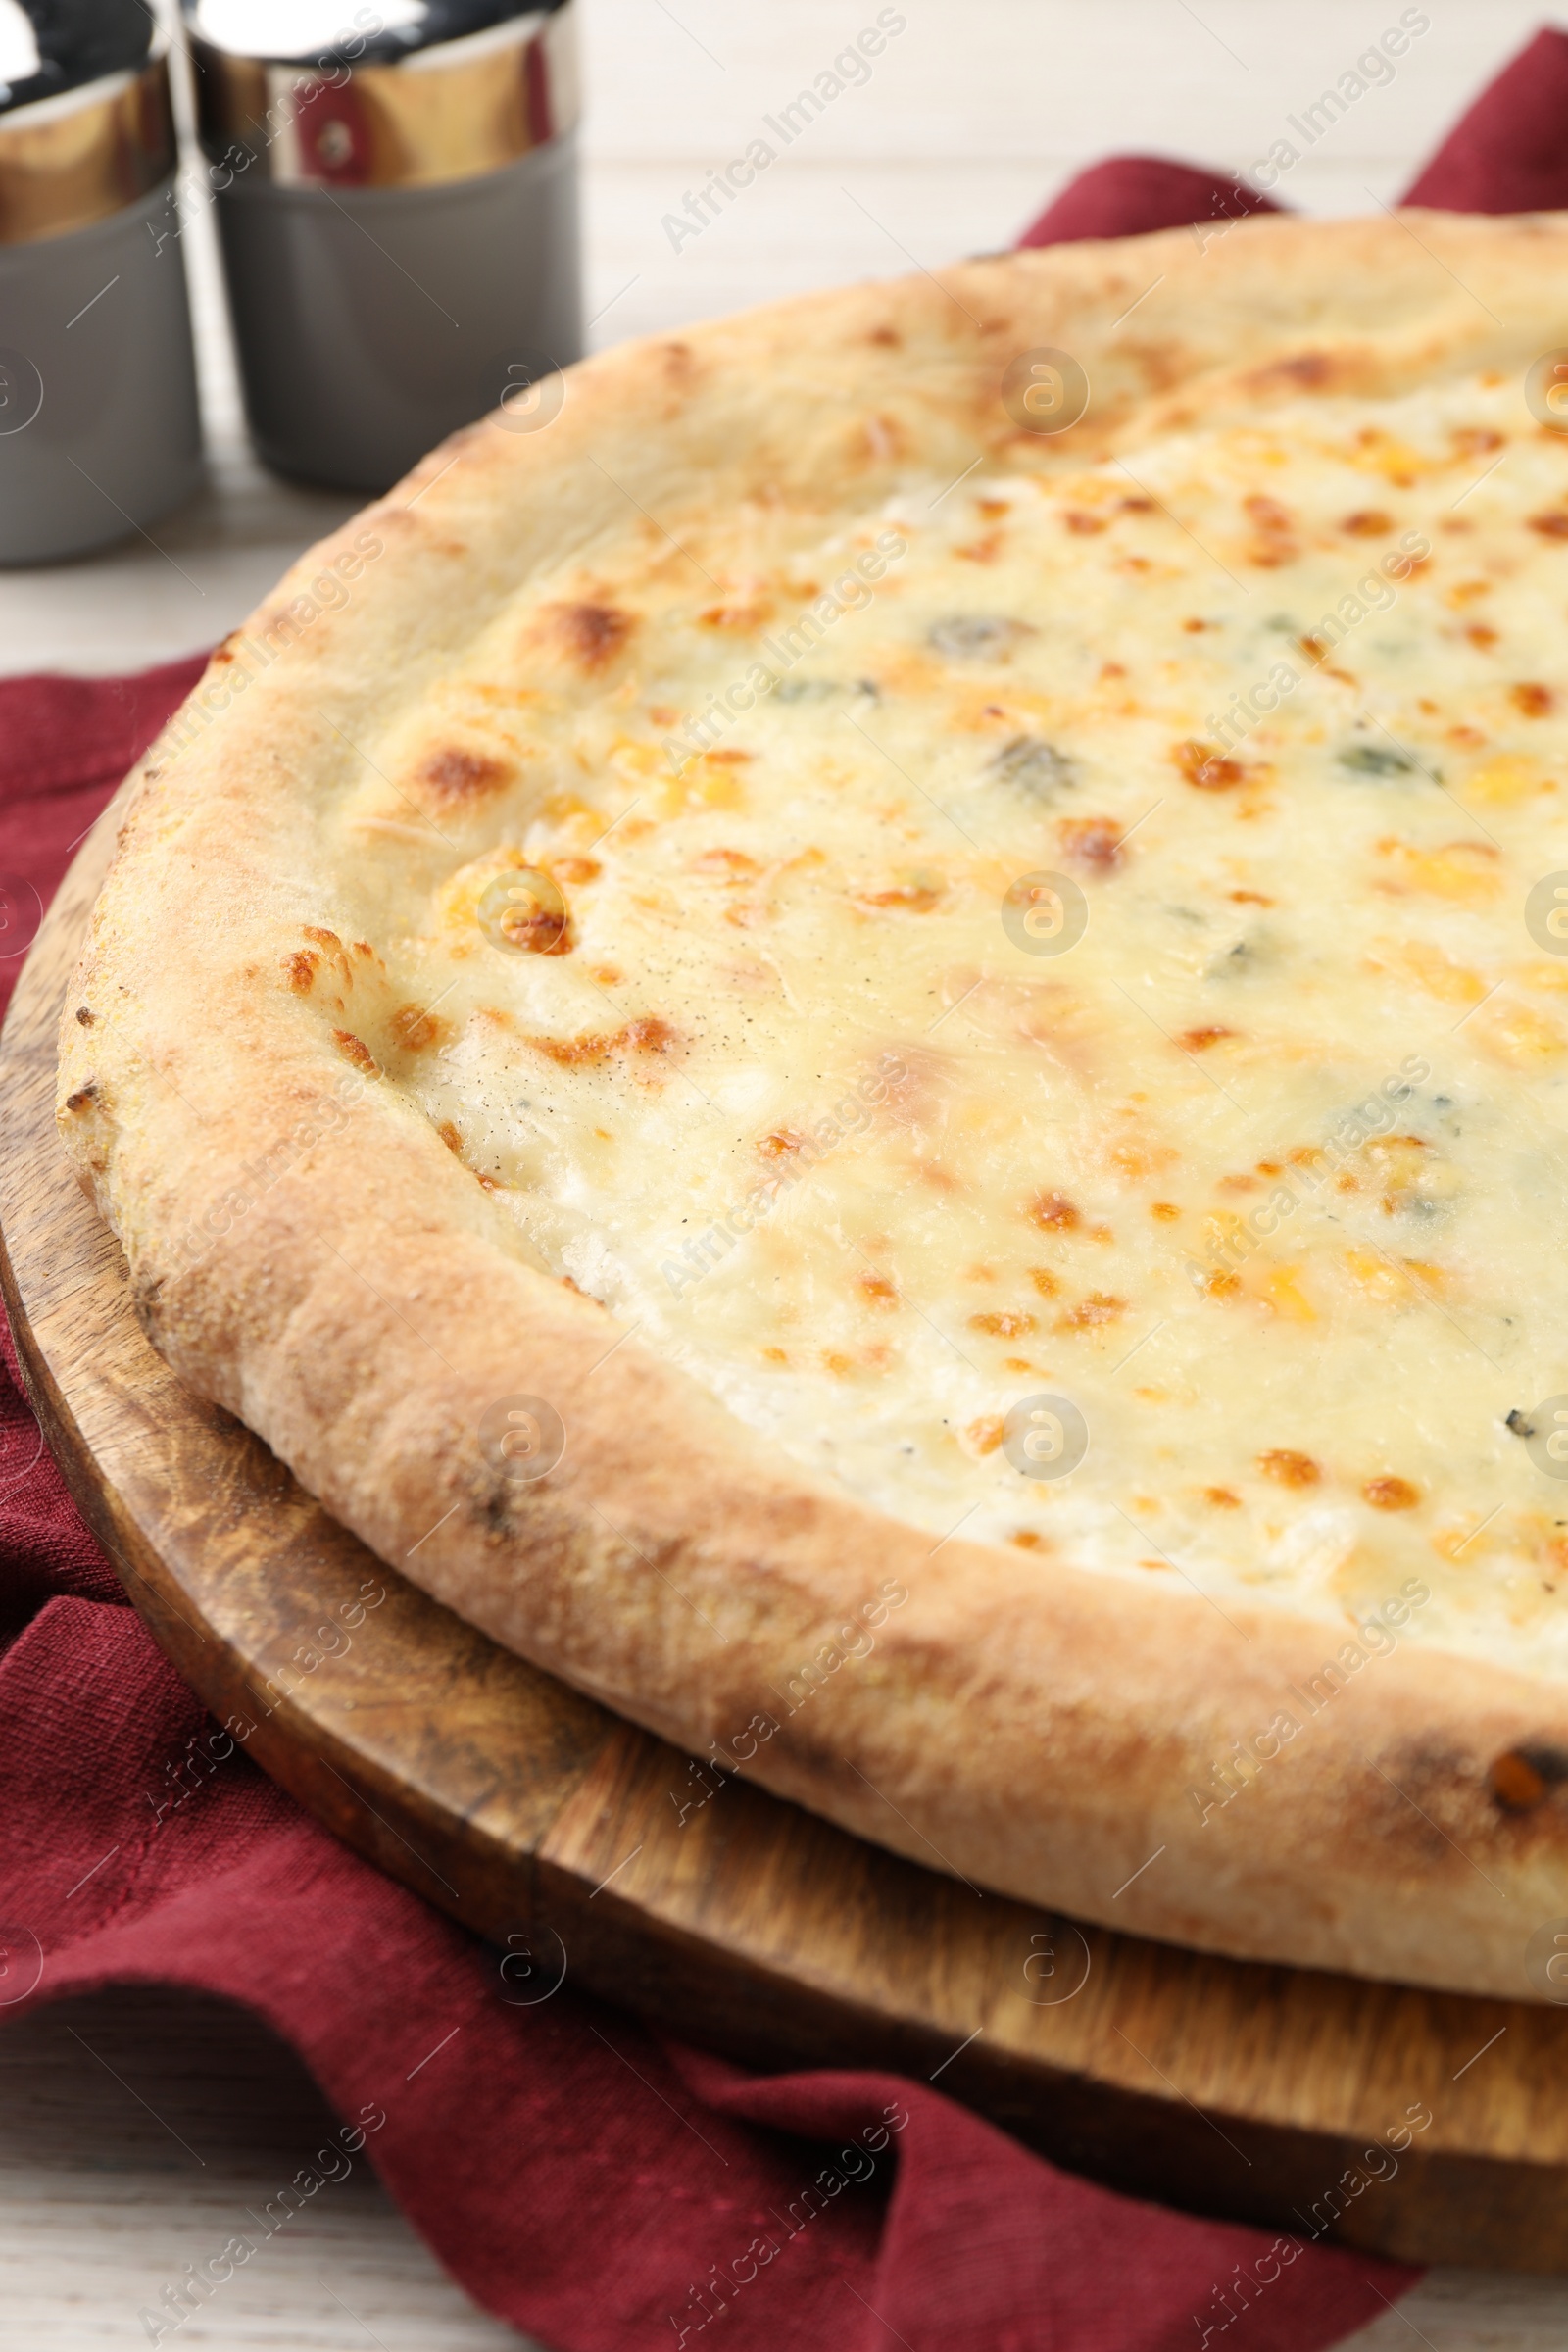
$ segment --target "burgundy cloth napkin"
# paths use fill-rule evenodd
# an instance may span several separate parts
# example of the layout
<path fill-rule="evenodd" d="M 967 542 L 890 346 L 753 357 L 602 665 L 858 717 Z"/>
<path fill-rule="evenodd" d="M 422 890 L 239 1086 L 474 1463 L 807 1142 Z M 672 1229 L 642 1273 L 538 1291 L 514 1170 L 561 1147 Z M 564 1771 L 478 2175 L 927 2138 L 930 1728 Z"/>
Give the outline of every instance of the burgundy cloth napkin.
<path fill-rule="evenodd" d="M 1349 2253 L 1172 2214 L 1067 2176 L 923 2084 L 870 2072 L 755 2076 L 683 2047 L 566 1984 L 549 2001 L 518 2008 L 494 1953 L 345 1849 L 237 1752 L 152 1644 L 72 1504 L 7 1361 L 0 1361 L 0 2014 L 115 1981 L 177 1983 L 248 2003 L 300 2052 L 344 2122 L 299 2176 L 302 2195 L 328 2195 L 345 2163 L 369 2161 L 444 2264 L 482 2304 L 563 2352 L 680 2351 L 719 2326 L 731 2352 L 1130 2352 L 1225 2345 L 1227 2352 L 1314 2352 L 1378 2315 L 1418 2274 Z M 130 679 L 0 682 L 0 1004 L 70 855 L 118 779 L 198 673 L 191 662 Z M 1410 201 L 1481 212 L 1568 207 L 1568 36 L 1546 30 L 1486 91 L 1411 188 Z M 1137 156 L 1098 165 L 1058 196 L 1021 240 L 1037 246 L 1279 209 L 1225 175 Z M 260 2248 L 262 2225 L 205 2267 L 196 2308 Z M 148 2338 L 172 2335 L 177 2304 L 145 2314 Z"/>

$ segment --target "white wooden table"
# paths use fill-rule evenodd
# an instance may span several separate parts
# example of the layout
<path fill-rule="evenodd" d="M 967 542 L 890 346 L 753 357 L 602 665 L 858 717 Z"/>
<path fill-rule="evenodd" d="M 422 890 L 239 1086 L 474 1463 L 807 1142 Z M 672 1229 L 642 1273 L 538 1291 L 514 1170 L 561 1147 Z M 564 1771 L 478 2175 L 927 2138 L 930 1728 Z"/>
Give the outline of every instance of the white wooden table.
<path fill-rule="evenodd" d="M 585 14 L 588 308 L 595 346 L 826 282 L 898 271 L 1005 245 L 1073 170 L 1112 148 L 1139 148 L 1243 167 L 1400 16 L 1399 0 L 899 0 L 906 22 L 863 86 L 848 90 L 719 220 L 673 252 L 661 220 L 877 17 L 877 0 L 578 0 Z M 160 1991 L 125 1989 L 0 2027 L 0 2313 L 24 2352 L 102 2352 L 146 2342 L 136 2312 L 291 2173 L 324 2111 L 300 2067 L 243 2014 Z M 244 441 L 210 234 L 196 223 L 191 247 L 212 466 L 209 491 L 154 535 L 94 559 L 0 578 L 0 671 L 115 672 L 191 653 L 237 625 L 293 556 L 349 513 L 349 502 L 281 486 L 257 467 Z M 288 2346 L 291 2352 L 488 2352 L 522 2340 L 466 2302 L 361 2167 L 180 2331 L 188 2347 Z M 1280 194 L 1307 211 L 1348 214 L 1393 198 L 1469 94 L 1541 22 L 1541 0 L 1436 1 L 1391 84 L 1370 90 L 1290 175 Z M 1560 2352 L 1568 2342 L 1568 2284 L 1440 2272 L 1353 2342 L 1357 2352 L 1424 2343 L 1444 2352 Z"/>

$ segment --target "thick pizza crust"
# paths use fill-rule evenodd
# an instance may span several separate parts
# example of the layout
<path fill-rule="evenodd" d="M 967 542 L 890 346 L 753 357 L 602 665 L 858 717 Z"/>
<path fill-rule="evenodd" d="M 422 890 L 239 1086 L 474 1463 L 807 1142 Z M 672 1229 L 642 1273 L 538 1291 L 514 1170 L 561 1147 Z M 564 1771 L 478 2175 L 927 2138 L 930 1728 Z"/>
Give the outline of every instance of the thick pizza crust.
<path fill-rule="evenodd" d="M 864 510 L 909 477 L 1079 463 L 1140 435 L 1340 391 L 1379 396 L 1480 368 L 1518 373 L 1556 338 L 1568 289 L 1568 220 L 1412 217 L 1366 222 L 1241 221 L 1205 247 L 1187 232 L 1011 257 L 789 304 L 620 350 L 574 369 L 560 417 L 533 435 L 477 424 L 296 568 L 228 648 L 147 761 L 63 1017 L 60 1121 L 77 1169 L 124 1246 L 146 1329 L 183 1379 L 244 1419 L 383 1558 L 502 1642 L 638 1721 L 918 1861 L 1088 1919 L 1233 1954 L 1527 1998 L 1529 1936 L 1568 1908 L 1568 1688 L 1402 1643 L 1271 1753 L 1259 1737 L 1342 1649 L 1344 1627 L 1124 1582 L 897 1522 L 805 1473 L 543 1266 L 421 1115 L 353 1046 L 352 997 L 375 979 L 345 951 L 340 1042 L 277 978 L 280 950 L 307 926 L 349 941 L 318 829 L 361 731 L 422 699 L 503 602 L 540 569 L 625 529 L 628 497 L 666 528 L 751 496 Z M 1066 348 L 1087 368 L 1095 397 L 1083 422 L 1054 443 L 1018 431 L 997 399 L 1005 362 L 1039 346 Z M 548 1397 L 568 1441 L 549 1477 L 519 1483 L 478 1434 L 489 1408 L 519 1394 Z M 1520 1808 L 1494 1766 L 1524 1751 L 1541 1798 Z M 1241 1746 L 1236 1803 L 1194 1803 Z M 310 592 L 335 566 L 353 573 L 350 599 Z M 244 650 L 283 636 L 288 656 L 258 667 Z M 228 703 L 212 724 L 192 716 L 203 694 Z M 805 1704 L 780 1698 L 811 1660 Z"/>

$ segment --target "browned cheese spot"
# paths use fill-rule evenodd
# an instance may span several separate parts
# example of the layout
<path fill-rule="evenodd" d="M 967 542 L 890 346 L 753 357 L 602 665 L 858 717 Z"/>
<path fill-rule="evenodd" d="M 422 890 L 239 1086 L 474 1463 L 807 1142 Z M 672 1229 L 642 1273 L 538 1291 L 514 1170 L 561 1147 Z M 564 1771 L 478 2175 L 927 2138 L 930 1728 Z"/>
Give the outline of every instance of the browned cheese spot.
<path fill-rule="evenodd" d="M 558 1039 L 535 1034 L 526 1036 L 523 1041 L 564 1067 L 601 1063 L 624 1052 L 660 1056 L 673 1050 L 678 1034 L 670 1024 L 658 1017 L 644 1017 L 627 1024 L 615 1033 L 591 1033 L 575 1039 Z"/>
<path fill-rule="evenodd" d="M 692 872 L 737 882 L 754 876 L 761 870 L 757 860 L 748 854 L 735 849 L 715 848 L 702 853 L 691 861 Z"/>
<path fill-rule="evenodd" d="M 1370 1479 L 1362 1486 L 1363 1498 L 1373 1507 L 1385 1511 L 1399 1511 L 1413 1508 L 1420 1500 L 1419 1489 L 1400 1477 L 1385 1475 Z"/>
<path fill-rule="evenodd" d="M 1283 1486 L 1299 1489 L 1319 1483 L 1322 1473 L 1319 1465 L 1309 1456 L 1294 1449 L 1276 1448 L 1264 1452 L 1257 1457 L 1257 1466 L 1264 1476 Z"/>
<path fill-rule="evenodd" d="M 1364 537 L 1384 536 L 1394 529 L 1394 519 L 1382 510 L 1364 509 L 1355 511 L 1344 517 L 1339 526 L 1342 531 L 1351 536 Z"/>
<path fill-rule="evenodd" d="M 1180 1042 L 1184 1049 L 1190 1053 L 1199 1053 L 1206 1051 L 1216 1044 L 1240 1033 L 1222 1025 L 1206 1025 L 1190 1029 L 1182 1034 Z"/>
<path fill-rule="evenodd" d="M 1058 820 L 1056 830 L 1062 853 L 1069 863 L 1089 872 L 1107 873 L 1116 869 L 1122 863 L 1125 827 L 1118 821 L 1101 816 Z"/>
<path fill-rule="evenodd" d="M 1255 535 L 1249 548 L 1249 561 L 1256 567 L 1275 568 L 1293 561 L 1299 552 L 1299 545 L 1294 534 L 1293 517 L 1278 502 L 1262 494 L 1253 494 L 1243 501 L 1244 509 L 1252 524 Z"/>
<path fill-rule="evenodd" d="M 1029 1313 L 993 1310 L 971 1315 L 968 1320 L 969 1328 L 979 1333 L 1012 1339 L 1028 1336 L 1037 1330 L 1036 1318 Z"/>
<path fill-rule="evenodd" d="M 450 1034 L 450 1024 L 439 1016 L 415 1004 L 405 1004 L 391 1015 L 389 1026 L 398 1045 L 410 1052 L 417 1052 L 440 1042 Z"/>
<path fill-rule="evenodd" d="M 309 994 L 320 960 L 312 951 L 301 949 L 293 952 L 282 960 L 282 968 L 287 976 L 290 988 L 296 993 Z"/>
<path fill-rule="evenodd" d="M 1118 1319 L 1127 1311 L 1127 1301 L 1102 1292 L 1094 1292 L 1070 1308 L 1057 1320 L 1057 1331 L 1076 1331 L 1096 1328 Z"/>
<path fill-rule="evenodd" d="M 927 912 L 939 905 L 944 894 L 942 886 L 936 882 L 918 879 L 908 879 L 895 884 L 884 890 L 858 894 L 865 905 L 880 907 L 899 908 L 913 912 Z"/>
<path fill-rule="evenodd" d="M 1247 781 L 1248 770 L 1242 762 L 1222 755 L 1216 747 L 1189 738 L 1173 747 L 1171 757 L 1186 781 L 1199 790 L 1221 791 L 1233 789 Z"/>
<path fill-rule="evenodd" d="M 1526 681 L 1513 684 L 1509 689 L 1509 699 L 1521 713 L 1530 717 L 1545 716 L 1554 707 L 1555 697 L 1551 689 L 1542 683 Z"/>
<path fill-rule="evenodd" d="M 1556 512 L 1546 512 L 1529 518 L 1529 527 L 1544 538 L 1559 540 L 1568 539 L 1568 513 Z"/>
<path fill-rule="evenodd" d="M 1078 1227 L 1082 1221 L 1080 1210 L 1059 1191 L 1047 1191 L 1038 1196 L 1030 1205 L 1028 1213 L 1033 1223 L 1047 1230 L 1066 1231 Z"/>

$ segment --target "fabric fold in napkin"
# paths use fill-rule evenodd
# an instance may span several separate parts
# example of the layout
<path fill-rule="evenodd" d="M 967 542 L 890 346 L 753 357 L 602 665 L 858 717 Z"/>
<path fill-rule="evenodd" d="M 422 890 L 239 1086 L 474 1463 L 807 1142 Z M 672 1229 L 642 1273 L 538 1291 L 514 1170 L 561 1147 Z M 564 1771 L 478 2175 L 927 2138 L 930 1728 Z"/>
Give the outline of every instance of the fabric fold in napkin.
<path fill-rule="evenodd" d="M 1402 196 L 1404 205 L 1486 214 L 1568 209 L 1568 33 L 1550 27 L 1542 29 L 1480 94 Z"/>
<path fill-rule="evenodd" d="M 1256 213 L 1277 213 L 1285 208 L 1237 179 L 1158 157 L 1131 155 L 1109 158 L 1086 169 L 1068 183 L 1017 240 L 1020 248 L 1039 248 L 1064 242 L 1144 234 L 1166 228 L 1235 220 Z"/>
<path fill-rule="evenodd" d="M 161 1657 L 73 1506 L 6 1357 L 0 1364 L 0 1910 L 6 1933 L 0 2022 L 29 2005 L 113 1982 L 170 1982 L 246 2002 L 300 2053 L 341 2117 L 340 2147 L 373 2166 L 437 2256 L 476 2300 L 560 2352 L 632 2352 L 719 2341 L 740 2352 L 1316 2352 L 1378 2316 L 1418 2274 L 1352 2253 L 1170 2213 L 1066 2175 L 924 2084 L 871 2072 L 757 2076 L 677 2045 L 567 1983 L 546 2002 L 514 2007 L 495 1953 L 339 1844 L 246 1760 Z M 115 784 L 200 671 L 194 661 L 129 679 L 0 681 L 0 1003 L 65 865 Z M 1568 35 L 1544 31 L 1489 88 L 1412 185 L 1407 202 L 1485 212 L 1568 206 Z M 1041 245 L 1279 210 L 1236 179 L 1178 164 L 1132 156 L 1099 164 L 1061 191 L 1021 241 Z"/>

